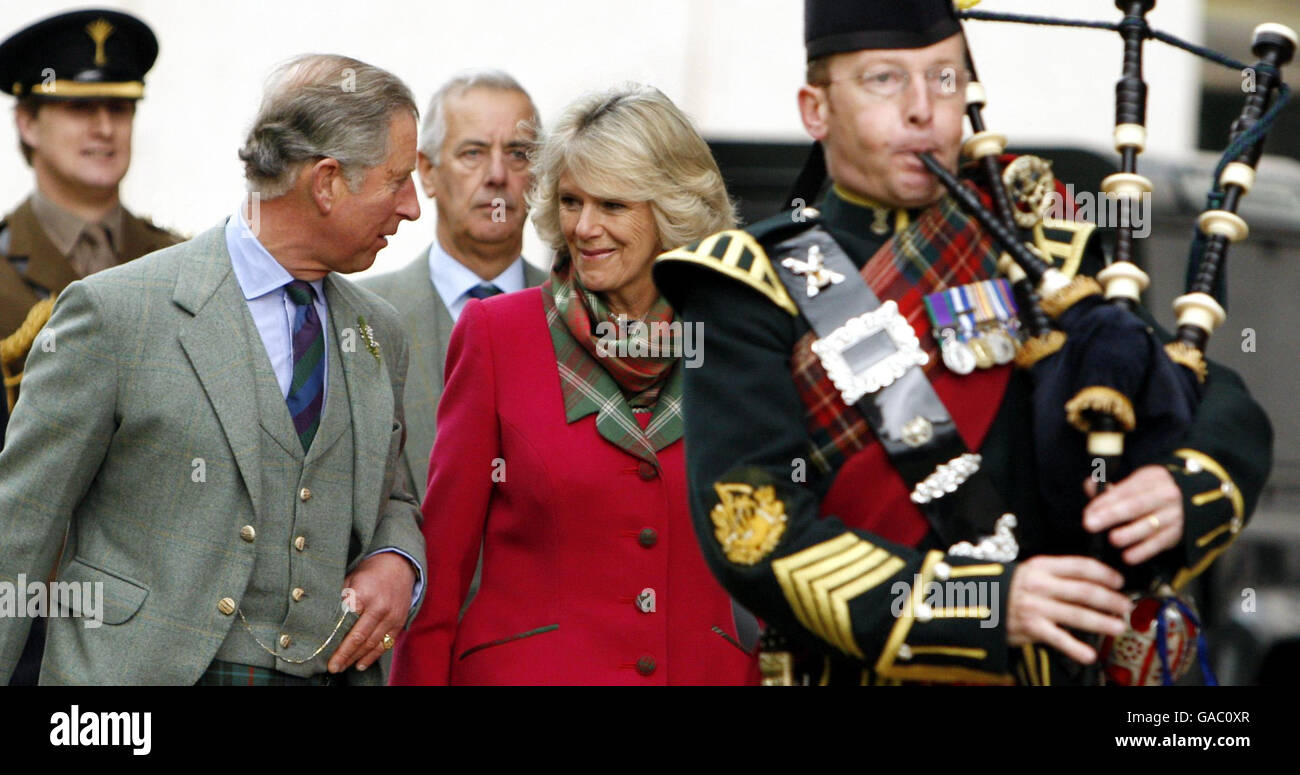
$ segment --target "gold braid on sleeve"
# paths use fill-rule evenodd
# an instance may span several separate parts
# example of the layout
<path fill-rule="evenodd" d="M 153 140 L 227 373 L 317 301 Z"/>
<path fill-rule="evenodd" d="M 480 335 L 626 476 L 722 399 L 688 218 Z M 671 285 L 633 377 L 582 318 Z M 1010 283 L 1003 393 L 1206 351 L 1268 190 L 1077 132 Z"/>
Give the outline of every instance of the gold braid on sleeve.
<path fill-rule="evenodd" d="M 24 321 L 17 330 L 0 341 L 0 374 L 3 378 L 8 409 L 12 410 L 17 400 L 19 383 L 22 379 L 22 363 L 30 350 L 38 334 L 50 318 L 54 303 L 53 299 L 45 299 L 36 303 L 29 311 Z"/>

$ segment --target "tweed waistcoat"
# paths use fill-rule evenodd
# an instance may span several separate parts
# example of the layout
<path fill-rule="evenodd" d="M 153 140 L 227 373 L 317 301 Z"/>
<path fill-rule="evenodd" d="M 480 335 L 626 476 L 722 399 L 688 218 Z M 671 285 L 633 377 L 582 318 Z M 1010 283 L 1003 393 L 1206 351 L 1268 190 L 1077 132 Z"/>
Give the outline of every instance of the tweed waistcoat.
<path fill-rule="evenodd" d="M 255 389 L 261 428 L 261 483 L 266 503 L 273 505 L 264 524 L 254 524 L 255 562 L 251 579 L 239 606 L 257 639 L 289 659 L 305 659 L 329 638 L 341 616 L 340 593 L 351 552 L 354 461 L 352 423 L 338 337 L 328 333 L 328 391 L 317 433 L 305 456 L 266 353 L 256 359 Z M 274 657 L 257 644 L 237 614 L 216 659 L 275 669 L 298 676 L 325 672 L 325 665 L 356 616 L 350 615 L 331 643 L 307 664 L 294 664 Z M 246 322 L 250 342 L 261 342 L 250 317 Z M 280 645 L 282 635 L 290 638 L 288 647 Z M 303 590 L 295 601 L 294 589 Z"/>

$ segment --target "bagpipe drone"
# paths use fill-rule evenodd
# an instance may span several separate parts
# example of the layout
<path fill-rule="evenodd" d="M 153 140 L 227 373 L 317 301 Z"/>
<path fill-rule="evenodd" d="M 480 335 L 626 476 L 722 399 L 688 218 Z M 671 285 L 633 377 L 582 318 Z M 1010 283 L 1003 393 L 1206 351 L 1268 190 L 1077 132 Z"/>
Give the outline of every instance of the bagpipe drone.
<path fill-rule="evenodd" d="M 1005 253 L 999 265 L 1016 292 L 1023 336 L 1015 362 L 1032 374 L 1035 448 L 1040 459 L 1051 458 L 1059 464 L 1040 467 L 1039 486 L 1050 512 L 1043 516 L 1087 553 L 1124 572 L 1136 603 L 1128 634 L 1099 644 L 1105 682 L 1126 685 L 1173 682 L 1189 668 L 1193 651 L 1198 653 L 1207 681 L 1212 683 L 1199 622 L 1189 602 L 1148 569 L 1126 567 L 1102 534 L 1085 533 L 1081 515 L 1087 499 L 1080 485 L 1100 465 L 1105 474 L 1097 489 L 1171 453 L 1193 421 L 1206 381 L 1205 346 L 1227 315 L 1218 297 L 1230 245 L 1247 237 L 1248 225 L 1235 211 L 1252 187 L 1267 132 L 1290 95 L 1279 70 L 1295 55 L 1297 34 L 1281 24 L 1260 24 L 1253 37 L 1255 89 L 1248 94 L 1219 163 L 1190 248 L 1187 291 L 1173 302 L 1178 328 L 1171 341 L 1162 343 L 1140 312 L 1140 296 L 1149 277 L 1133 262 L 1133 214 L 1153 184 L 1138 172 L 1138 155 L 1145 149 L 1147 85 L 1143 79 L 1143 46 L 1152 38 L 1242 72 L 1248 65 L 1149 27 L 1146 18 L 1156 0 L 1116 0 L 1123 17 L 1117 24 L 961 9 L 961 19 L 1112 30 L 1124 38 L 1123 71 L 1116 87 L 1114 145 L 1120 156 L 1120 170 L 1102 180 L 1102 191 L 1116 200 L 1119 215 L 1111 263 L 1095 275 L 1068 277 L 1050 264 L 1035 226 L 1047 212 L 1043 192 L 1054 187 L 1049 165 L 1033 157 L 1020 157 L 1004 170 L 1001 163 L 1007 138 L 986 129 L 982 116 L 987 94 L 975 76 L 966 89 L 967 115 L 974 134 L 963 144 L 963 155 L 975 163 L 989 194 L 991 207 L 926 153 L 919 156 L 966 212 L 978 220 Z"/>

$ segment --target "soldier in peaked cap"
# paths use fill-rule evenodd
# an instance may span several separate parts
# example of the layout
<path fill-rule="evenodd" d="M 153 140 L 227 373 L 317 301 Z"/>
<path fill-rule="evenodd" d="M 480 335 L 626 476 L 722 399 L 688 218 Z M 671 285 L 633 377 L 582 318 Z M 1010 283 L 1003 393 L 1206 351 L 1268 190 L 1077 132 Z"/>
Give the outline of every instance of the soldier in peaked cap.
<path fill-rule="evenodd" d="M 18 32 L 0 44 L 0 87 L 17 99 L 15 116 L 23 156 L 34 172 L 36 187 L 30 196 L 0 222 L 0 370 L 5 382 L 4 400 L 0 402 L 0 447 L 9 411 L 16 401 L 25 357 L 48 317 L 54 299 L 65 286 L 82 277 L 177 243 L 182 238 L 128 212 L 120 203 L 119 186 L 130 165 L 132 125 L 137 101 L 144 95 L 143 79 L 157 57 L 158 43 L 148 25 L 133 16 L 111 10 L 83 10 L 50 17 Z M 35 683 L 44 639 L 42 619 L 36 623 L 13 683 Z"/>
<path fill-rule="evenodd" d="M 1029 377 L 1014 368 L 1014 302 L 996 276 L 997 250 L 915 157 L 922 150 L 957 170 L 969 73 L 963 36 L 950 0 L 806 1 L 807 82 L 797 94 L 801 119 L 822 150 L 833 187 L 817 208 L 803 208 L 663 254 L 655 265 L 656 283 L 686 323 L 703 326 L 703 366 L 686 370 L 684 400 L 692 513 L 707 561 L 732 595 L 771 625 L 764 666 L 768 681 L 864 682 L 1061 683 L 1097 655 L 1081 633 L 1120 634 L 1129 608 L 1119 572 L 1054 542 L 1035 515 L 1043 510 L 1034 472 L 1052 461 L 1036 460 L 1029 431 Z M 1105 532 L 1130 563 L 1162 562 L 1185 584 L 1229 544 L 1257 500 L 1270 464 L 1271 433 L 1267 419 L 1233 372 L 1212 366 L 1205 402 L 1182 448 L 1158 465 L 1143 467 L 1090 503 L 1082 518 L 1088 531 Z M 1095 259 L 1082 226 L 1056 256 L 1065 272 Z M 1233 495 L 1212 500 L 1202 494 L 1217 488 Z"/>
<path fill-rule="evenodd" d="M 57 15 L 24 28 L 0 44 L 0 87 L 17 99 L 15 115 L 21 150 L 35 177 L 36 190 L 0 223 L 0 339 L 6 340 L 3 352 L 9 408 L 15 400 L 22 358 L 48 313 L 48 304 L 69 282 L 181 241 L 179 237 L 129 213 L 120 203 L 119 186 L 130 165 L 132 125 L 137 101 L 144 95 L 144 77 L 156 59 L 159 44 L 148 26 L 133 16 L 111 10 L 84 10 Z"/>

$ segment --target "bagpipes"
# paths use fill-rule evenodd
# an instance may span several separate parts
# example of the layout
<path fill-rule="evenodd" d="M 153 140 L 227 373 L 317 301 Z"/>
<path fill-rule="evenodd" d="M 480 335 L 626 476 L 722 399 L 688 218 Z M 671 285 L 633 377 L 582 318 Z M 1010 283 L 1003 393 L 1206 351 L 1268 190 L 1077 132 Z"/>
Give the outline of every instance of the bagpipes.
<path fill-rule="evenodd" d="M 967 90 L 967 115 L 974 132 L 962 149 L 985 176 L 992 208 L 926 153 L 919 157 L 969 215 L 977 219 L 1005 253 L 998 266 L 1014 287 L 1024 335 L 1015 363 L 1032 374 L 1035 445 L 1038 455 L 1062 461 L 1039 472 L 1050 523 L 1091 555 L 1124 572 L 1136 604 L 1125 636 L 1101 640 L 1099 654 L 1105 682 L 1126 685 L 1171 683 L 1188 670 L 1194 646 L 1208 683 L 1214 683 L 1194 608 L 1163 579 L 1142 569 L 1126 568 L 1103 534 L 1086 534 L 1080 518 L 1087 499 L 1080 485 L 1100 460 L 1104 474 L 1097 489 L 1140 466 L 1169 455 L 1192 423 L 1206 380 L 1205 348 L 1212 333 L 1225 319 L 1225 310 L 1215 295 L 1224 274 L 1228 248 L 1248 235 L 1247 223 L 1235 213 L 1242 197 L 1251 189 L 1267 131 L 1290 95 L 1279 70 L 1294 57 L 1297 34 L 1280 24 L 1263 24 L 1254 30 L 1255 86 L 1233 126 L 1191 245 L 1187 291 L 1173 302 L 1179 326 L 1172 342 L 1161 343 L 1138 312 L 1148 276 L 1133 263 L 1133 213 L 1153 185 L 1137 169 L 1137 157 L 1144 149 L 1147 87 L 1141 68 L 1145 40 L 1156 39 L 1239 71 L 1248 70 L 1243 63 L 1151 28 L 1145 18 L 1156 0 L 1116 0 L 1124 19 L 1113 23 L 963 10 L 957 16 L 966 19 L 1105 29 L 1118 32 L 1124 40 L 1123 73 L 1116 87 L 1115 147 L 1120 156 L 1120 171 L 1103 179 L 1102 189 L 1120 208 L 1112 261 L 1095 278 L 1080 274 L 1068 279 L 1026 241 L 1027 228 L 1046 213 L 1041 197 L 1014 197 L 1007 188 L 1022 188 L 999 164 L 1007 139 L 986 129 L 982 116 L 986 92 L 974 76 Z M 1040 191 L 1052 184 L 1048 165 L 1024 165 L 1015 173 Z"/>

